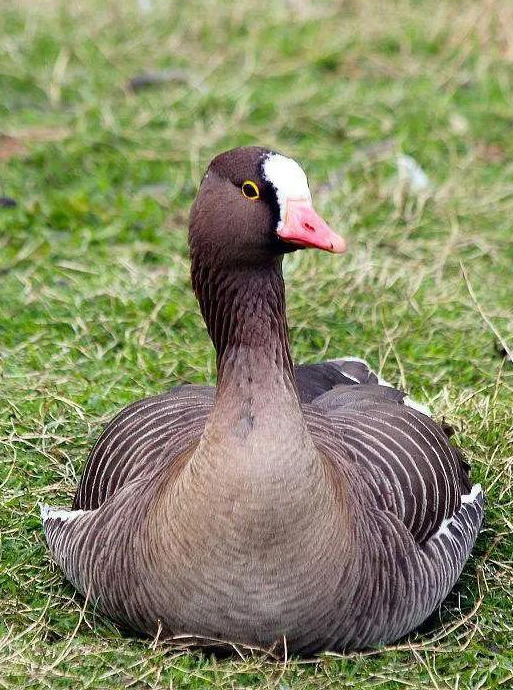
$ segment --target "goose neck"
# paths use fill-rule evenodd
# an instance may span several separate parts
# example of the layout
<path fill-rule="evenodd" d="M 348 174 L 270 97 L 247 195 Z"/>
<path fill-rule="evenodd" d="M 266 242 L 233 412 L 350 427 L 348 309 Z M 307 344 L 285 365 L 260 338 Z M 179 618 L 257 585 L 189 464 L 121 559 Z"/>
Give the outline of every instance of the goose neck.
<path fill-rule="evenodd" d="M 275 260 L 259 266 L 239 266 L 226 270 L 211 271 L 207 266 L 193 273 L 193 283 L 210 336 L 215 346 L 217 357 L 218 389 L 220 393 L 232 383 L 241 379 L 250 384 L 257 379 L 263 380 L 270 379 L 276 383 L 281 383 L 293 397 L 297 397 L 288 338 L 285 308 L 285 289 L 281 269 L 281 261 Z"/>

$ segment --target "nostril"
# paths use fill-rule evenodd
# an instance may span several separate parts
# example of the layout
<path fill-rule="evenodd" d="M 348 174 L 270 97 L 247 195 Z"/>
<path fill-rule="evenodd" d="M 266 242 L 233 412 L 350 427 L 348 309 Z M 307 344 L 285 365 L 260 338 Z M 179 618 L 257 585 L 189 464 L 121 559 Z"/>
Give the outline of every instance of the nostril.
<path fill-rule="evenodd" d="M 315 228 L 307 222 L 305 220 L 303 223 L 303 228 L 308 231 L 311 232 L 315 232 Z"/>

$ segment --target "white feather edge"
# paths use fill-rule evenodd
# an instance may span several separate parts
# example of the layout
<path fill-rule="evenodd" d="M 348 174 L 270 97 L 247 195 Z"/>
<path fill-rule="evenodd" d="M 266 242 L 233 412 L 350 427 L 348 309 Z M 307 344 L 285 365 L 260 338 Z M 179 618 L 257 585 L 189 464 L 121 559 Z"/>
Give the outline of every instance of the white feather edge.
<path fill-rule="evenodd" d="M 451 524 L 454 523 L 458 515 L 459 510 L 452 516 L 443 520 L 438 530 L 433 534 L 432 539 L 443 535 L 452 536 L 450 529 Z M 461 501 L 462 506 L 466 504 L 474 503 L 482 493 L 482 489 L 481 484 L 477 483 L 473 485 L 469 494 L 462 494 Z"/>
<path fill-rule="evenodd" d="M 39 506 L 40 507 L 41 519 L 44 525 L 48 519 L 59 519 L 63 521 L 71 521 L 88 512 L 92 512 L 93 511 L 75 510 L 70 510 L 62 508 L 55 508 L 48 505 L 40 503 Z"/>
<path fill-rule="evenodd" d="M 344 357 L 342 358 L 327 361 L 333 362 L 340 361 L 357 362 L 366 366 L 378 379 L 378 384 L 383 386 L 394 387 L 393 385 L 381 377 L 375 372 L 366 360 L 358 357 Z M 432 411 L 428 406 L 413 399 L 409 396 L 404 396 L 403 402 L 405 405 L 422 413 L 430 417 L 432 416 Z M 344 372 L 344 376 L 358 383 L 358 380 Z"/>

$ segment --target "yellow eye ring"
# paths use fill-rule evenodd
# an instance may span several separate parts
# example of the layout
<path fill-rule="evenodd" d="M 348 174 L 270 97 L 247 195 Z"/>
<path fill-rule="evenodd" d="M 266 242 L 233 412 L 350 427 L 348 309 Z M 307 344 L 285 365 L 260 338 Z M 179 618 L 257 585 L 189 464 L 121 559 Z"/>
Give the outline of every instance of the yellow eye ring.
<path fill-rule="evenodd" d="M 242 183 L 241 190 L 245 197 L 251 200 L 256 200 L 260 198 L 260 191 L 256 183 L 250 180 L 247 180 Z"/>

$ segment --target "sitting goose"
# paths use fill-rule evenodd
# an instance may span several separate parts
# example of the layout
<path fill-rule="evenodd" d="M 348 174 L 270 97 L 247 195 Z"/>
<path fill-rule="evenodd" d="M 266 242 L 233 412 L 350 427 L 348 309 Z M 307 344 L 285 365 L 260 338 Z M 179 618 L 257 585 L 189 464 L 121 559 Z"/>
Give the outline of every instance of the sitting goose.
<path fill-rule="evenodd" d="M 91 452 L 71 510 L 42 507 L 45 534 L 53 557 L 76 588 L 122 627 L 161 638 L 184 634 L 268 647 L 285 636 L 289 650 L 297 653 L 357 649 L 392 642 L 420 624 L 444 599 L 456 581 L 476 540 L 483 518 L 482 487 L 470 484 L 467 465 L 442 428 L 422 411 L 406 405 L 403 393 L 382 383 L 363 361 L 350 359 L 293 367 L 287 334 L 282 255 L 306 246 L 342 253 L 346 245 L 313 210 L 306 176 L 296 161 L 260 147 L 246 147 L 222 153 L 209 164 L 191 213 L 189 237 L 193 286 L 217 354 L 218 387 L 186 385 L 130 405 L 109 424 Z"/>

